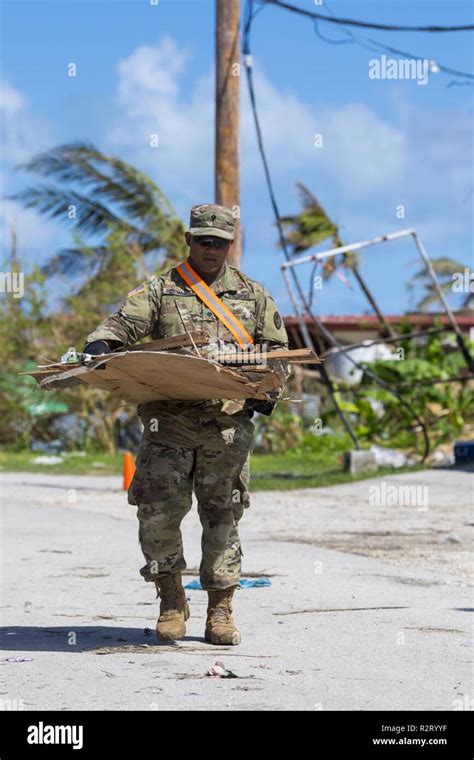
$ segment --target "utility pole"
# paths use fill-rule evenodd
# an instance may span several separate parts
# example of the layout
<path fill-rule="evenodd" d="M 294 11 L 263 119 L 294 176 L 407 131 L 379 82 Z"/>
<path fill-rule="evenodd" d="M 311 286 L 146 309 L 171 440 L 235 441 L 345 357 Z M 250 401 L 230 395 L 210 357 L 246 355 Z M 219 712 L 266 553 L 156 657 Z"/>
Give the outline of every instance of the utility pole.
<path fill-rule="evenodd" d="M 240 38 L 239 34 L 240 14 L 240 0 L 216 0 L 216 116 L 215 139 L 215 203 L 234 209 L 236 217 L 240 220 L 240 178 L 239 155 L 240 109 Z M 239 221 L 236 225 L 235 239 L 228 262 L 239 269 L 241 265 L 241 231 Z"/>

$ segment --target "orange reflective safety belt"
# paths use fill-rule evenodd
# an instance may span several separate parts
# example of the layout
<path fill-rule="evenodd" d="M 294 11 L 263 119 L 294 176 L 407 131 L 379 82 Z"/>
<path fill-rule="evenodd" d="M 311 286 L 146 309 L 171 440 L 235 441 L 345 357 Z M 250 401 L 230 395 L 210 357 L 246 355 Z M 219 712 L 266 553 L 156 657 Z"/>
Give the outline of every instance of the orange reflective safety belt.
<path fill-rule="evenodd" d="M 206 283 L 202 279 L 191 266 L 187 261 L 175 267 L 186 283 L 191 287 L 194 292 L 206 305 L 227 328 L 234 336 L 241 348 L 245 348 L 254 345 L 252 338 L 239 320 L 227 307 L 222 301 Z"/>

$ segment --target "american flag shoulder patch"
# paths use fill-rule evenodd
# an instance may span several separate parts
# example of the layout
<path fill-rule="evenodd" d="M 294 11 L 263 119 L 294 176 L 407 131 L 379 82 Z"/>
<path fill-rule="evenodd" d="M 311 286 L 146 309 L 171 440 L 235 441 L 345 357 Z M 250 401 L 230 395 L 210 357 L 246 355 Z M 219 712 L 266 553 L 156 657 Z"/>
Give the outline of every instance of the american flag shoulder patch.
<path fill-rule="evenodd" d="M 145 286 L 143 285 L 141 285 L 132 290 L 127 294 L 127 298 L 137 295 L 145 290 Z"/>

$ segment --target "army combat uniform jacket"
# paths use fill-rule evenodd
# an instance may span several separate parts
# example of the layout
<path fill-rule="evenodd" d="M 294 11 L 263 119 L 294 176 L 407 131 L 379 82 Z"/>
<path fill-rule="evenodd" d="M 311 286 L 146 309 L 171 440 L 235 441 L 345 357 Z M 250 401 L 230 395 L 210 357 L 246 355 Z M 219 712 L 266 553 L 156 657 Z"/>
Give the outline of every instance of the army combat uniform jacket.
<path fill-rule="evenodd" d="M 186 331 L 201 331 L 209 335 L 211 344 L 219 341 L 235 344 L 235 338 L 229 330 L 201 300 L 174 267 L 165 273 L 148 280 L 130 292 L 123 306 L 114 314 L 105 319 L 87 338 L 87 343 L 99 340 L 117 341 L 125 347 L 133 345 L 148 335 L 153 339 L 161 339 L 181 335 Z M 263 285 L 245 275 L 236 268 L 226 263 L 222 274 L 209 286 L 243 325 L 256 345 L 266 344 L 266 351 L 288 348 L 288 337 L 280 314 L 272 297 Z M 138 407 L 138 412 L 142 419 L 162 408 L 181 410 L 186 406 L 219 411 L 222 407 L 222 401 L 213 400 L 204 402 L 179 402 L 165 401 L 149 402 Z"/>

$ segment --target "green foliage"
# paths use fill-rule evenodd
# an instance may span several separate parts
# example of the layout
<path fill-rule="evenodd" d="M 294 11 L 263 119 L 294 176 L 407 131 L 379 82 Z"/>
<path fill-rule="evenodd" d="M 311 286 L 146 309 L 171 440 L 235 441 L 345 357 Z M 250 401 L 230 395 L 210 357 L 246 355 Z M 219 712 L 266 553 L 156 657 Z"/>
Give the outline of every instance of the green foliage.
<path fill-rule="evenodd" d="M 32 439 L 51 440 L 50 427 L 59 410 L 68 409 L 81 424 L 77 426 L 80 436 L 75 443 L 78 448 L 101 449 L 112 454 L 115 449 L 115 433 L 118 417 L 124 413 L 134 415 L 134 408 L 99 391 L 82 386 L 53 395 L 41 391 L 32 378 L 21 378 L 18 373 L 26 369 L 26 363 L 47 364 L 56 361 L 71 345 L 82 351 L 86 337 L 105 317 L 120 306 L 129 290 L 151 275 L 169 268 L 186 257 L 185 227 L 162 192 L 150 178 L 119 159 L 103 154 L 90 144 L 75 143 L 58 147 L 34 158 L 23 168 L 49 180 L 24 190 L 16 196 L 24 205 L 54 218 L 69 221 L 73 230 L 73 247 L 52 254 L 46 266 L 25 275 L 25 296 L 16 300 L 9 294 L 0 302 L 2 373 L 0 388 L 0 411 L 3 425 L 0 444 L 19 447 L 29 445 Z M 50 293 L 55 291 L 54 278 L 59 275 L 69 277 L 70 291 L 60 304 L 51 303 Z M 21 271 L 13 237 L 11 261 L 7 270 Z M 95 241 L 91 246 L 83 239 L 90 235 Z"/>
<path fill-rule="evenodd" d="M 289 412 L 280 404 L 275 407 L 271 416 L 259 415 L 256 419 L 256 449 L 263 453 L 270 454 L 282 454 L 286 451 L 299 447 L 303 441 L 303 424 L 300 416 Z"/>
<path fill-rule="evenodd" d="M 339 228 L 330 218 L 318 200 L 303 183 L 296 183 L 303 207 L 303 211 L 295 215 L 287 215 L 282 217 L 281 221 L 284 229 L 285 241 L 293 256 L 304 252 L 311 248 L 316 246 L 329 239 L 334 247 L 341 246 L 342 242 L 339 235 Z M 339 264 L 336 258 L 325 260 L 323 267 L 323 276 L 329 279 Z M 345 254 L 341 257 L 338 257 L 344 266 L 352 266 L 358 262 L 353 255 Z"/>
<path fill-rule="evenodd" d="M 363 440 L 379 440 L 385 444 L 416 449 L 420 442 L 421 427 L 416 418 L 420 420 L 426 428 L 432 448 L 461 434 L 466 423 L 472 423 L 474 416 L 474 395 L 472 391 L 472 379 L 461 382 L 447 382 L 450 377 L 457 377 L 466 372 L 464 356 L 453 344 L 449 353 L 439 334 L 429 336 L 425 346 L 417 346 L 413 341 L 404 343 L 405 357 L 398 361 L 378 361 L 367 365 L 378 377 L 394 386 L 410 408 L 403 406 L 397 397 L 388 391 L 374 385 L 370 376 L 365 375 L 359 389 L 354 389 L 352 401 L 342 401 L 342 409 L 356 416 L 356 434 Z"/>
<path fill-rule="evenodd" d="M 3 371 L 0 375 L 0 406 L 2 414 L 2 424 L 0 428 L 0 445 L 8 445 L 16 450 L 26 447 L 33 430 L 37 437 L 45 439 L 45 428 L 53 415 L 68 412 L 68 405 L 56 394 L 52 393 L 47 399 L 33 378 L 19 373 L 33 370 L 36 366 L 31 362 L 20 363 L 11 361 L 7 372 Z"/>
<path fill-rule="evenodd" d="M 464 272 L 467 267 L 459 262 L 448 257 L 440 257 L 431 260 L 432 265 L 437 275 L 441 289 L 448 296 L 453 293 L 453 275 Z M 423 267 L 413 276 L 412 281 L 419 281 L 422 285 L 425 291 L 424 295 L 417 304 L 417 309 L 422 311 L 434 304 L 441 303 L 441 299 L 439 295 L 438 291 L 425 267 Z M 471 294 L 469 293 L 465 300 L 466 304 Z M 410 286 L 413 287 L 411 281 Z"/>
<path fill-rule="evenodd" d="M 120 234 L 128 247 L 133 247 L 142 254 L 156 254 L 161 261 L 177 263 L 185 257 L 184 225 L 159 187 L 149 177 L 117 157 L 105 155 L 90 143 L 77 142 L 59 146 L 36 156 L 24 165 L 23 169 L 49 180 L 27 188 L 14 196 L 28 208 L 34 208 L 46 215 L 68 223 L 74 231 L 84 236 L 102 237 L 103 241 L 88 249 L 81 245 L 60 251 L 51 257 L 45 271 L 49 274 L 69 274 L 81 271 L 92 275 L 109 265 L 112 251 L 108 244 L 110 232 Z"/>

